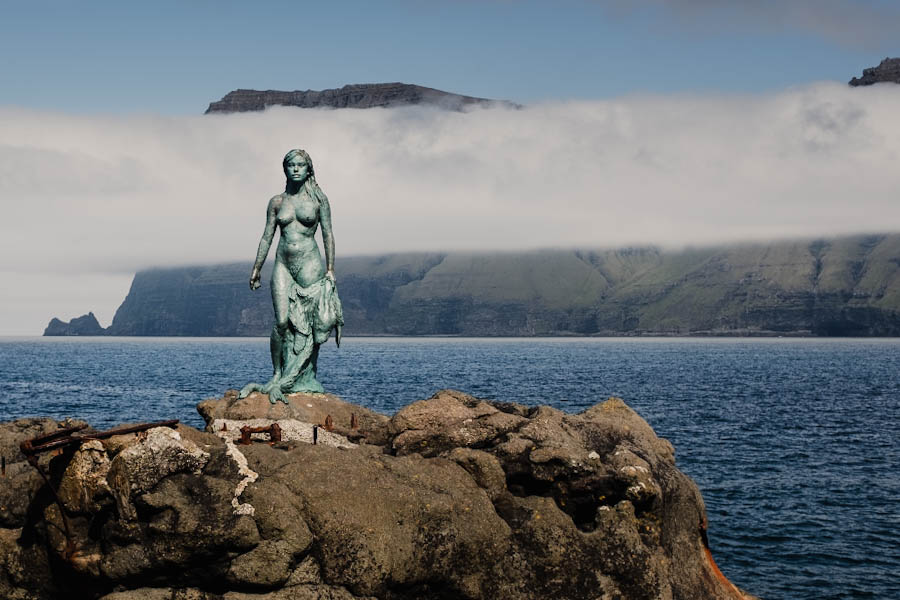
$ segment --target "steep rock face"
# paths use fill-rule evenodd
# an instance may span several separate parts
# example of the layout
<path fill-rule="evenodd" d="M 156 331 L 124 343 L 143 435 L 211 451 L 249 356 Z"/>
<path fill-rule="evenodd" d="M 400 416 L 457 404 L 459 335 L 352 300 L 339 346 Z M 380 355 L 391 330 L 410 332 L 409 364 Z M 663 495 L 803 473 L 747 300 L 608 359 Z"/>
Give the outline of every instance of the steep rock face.
<path fill-rule="evenodd" d="M 877 67 L 867 68 L 863 70 L 863 74 L 861 78 L 853 77 L 849 82 L 849 86 L 863 86 L 883 82 L 887 82 L 900 83 L 900 58 L 885 58 Z"/>
<path fill-rule="evenodd" d="M 338 289 L 343 300 L 347 334 L 448 335 L 586 335 L 699 334 L 900 336 L 900 235 L 892 234 L 695 249 L 667 253 L 653 248 L 605 250 L 555 250 L 497 254 L 430 253 L 337 258 Z M 216 266 L 149 270 L 137 273 L 129 293 L 107 331 L 113 335 L 269 335 L 273 316 L 269 293 L 265 288 L 252 293 L 247 286 L 249 263 Z M 262 278 L 267 287 L 270 270 Z"/>
<path fill-rule="evenodd" d="M 271 298 L 267 288 L 271 275 L 271 264 L 266 268 L 263 278 L 265 288 L 252 292 L 248 286 L 250 265 L 232 264 L 209 267 L 191 267 L 179 269 L 151 269 L 137 274 L 123 303 L 116 312 L 108 332 L 112 335 L 139 335 L 156 336 L 179 335 L 189 336 L 268 335 L 271 329 Z"/>
<path fill-rule="evenodd" d="M 88 314 L 73 319 L 69 322 L 64 322 L 57 318 L 53 318 L 45 329 L 43 336 L 90 336 L 103 335 L 107 332 L 99 323 L 93 313 L 89 312 Z"/>
<path fill-rule="evenodd" d="M 206 113 L 224 113 L 260 111 L 270 106 L 293 106 L 303 108 L 327 107 L 332 108 L 387 108 L 412 105 L 429 105 L 449 110 L 460 111 L 470 107 L 496 105 L 510 107 L 517 107 L 513 103 L 461 95 L 416 85 L 395 82 L 391 83 L 357 84 L 346 85 L 338 89 L 295 91 L 283 91 L 271 90 L 263 91 L 240 89 L 228 93 L 219 101 L 210 103 Z"/>
<path fill-rule="evenodd" d="M 900 234 L 864 236 L 699 250 L 664 256 L 659 265 L 620 285 L 605 303 L 606 311 L 598 317 L 601 331 L 631 330 L 635 332 L 696 333 L 745 333 L 833 335 L 900 335 Z"/>
<path fill-rule="evenodd" d="M 717 571 L 704 542 L 705 512 L 698 488 L 675 467 L 673 448 L 620 400 L 612 399 L 574 416 L 549 408 L 483 401 L 448 389 L 369 425 L 357 444 L 313 445 L 297 441 L 239 446 L 220 436 L 181 426 L 86 443 L 57 457 L 42 456 L 66 512 L 71 538 L 67 540 L 59 509 L 40 482 L 21 493 L 25 508 L 17 519 L 0 522 L 0 597 L 37 600 L 59 597 L 119 600 L 144 598 L 263 599 L 297 598 L 460 599 L 734 599 L 748 598 Z M 45 432 L 46 422 L 0 424 L 0 444 L 13 445 L 34 431 Z M 235 406 L 235 397 L 208 402 L 204 412 L 225 414 Z M 16 455 L 11 466 L 17 473 L 30 470 Z"/>

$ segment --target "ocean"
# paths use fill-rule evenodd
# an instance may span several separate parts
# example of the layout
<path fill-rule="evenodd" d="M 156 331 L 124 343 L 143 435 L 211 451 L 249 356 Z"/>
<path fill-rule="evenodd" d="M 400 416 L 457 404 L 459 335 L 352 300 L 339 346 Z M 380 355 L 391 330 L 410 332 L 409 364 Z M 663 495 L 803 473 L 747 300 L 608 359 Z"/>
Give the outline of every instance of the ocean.
<path fill-rule="evenodd" d="M 387 414 L 443 388 L 456 388 L 482 398 L 549 405 L 574 414 L 613 395 L 621 397 L 676 447 L 677 465 L 697 482 L 706 502 L 711 550 L 722 571 L 738 586 L 765 599 L 900 599 L 900 339 L 614 338 L 475 339 L 469 338 L 348 338 L 339 350 L 330 341 L 319 356 L 320 379 L 329 392 Z M 102 429 L 127 422 L 177 418 L 198 428 L 204 425 L 194 408 L 198 401 L 270 376 L 267 338 L 0 338 L 0 422 L 26 416 L 79 417 Z"/>

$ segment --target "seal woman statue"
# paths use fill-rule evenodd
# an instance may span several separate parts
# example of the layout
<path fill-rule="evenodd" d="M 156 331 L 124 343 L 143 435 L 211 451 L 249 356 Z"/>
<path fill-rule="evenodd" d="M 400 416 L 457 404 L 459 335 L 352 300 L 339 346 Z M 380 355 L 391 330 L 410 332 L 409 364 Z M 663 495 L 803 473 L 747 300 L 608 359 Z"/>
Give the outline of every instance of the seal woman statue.
<path fill-rule="evenodd" d="M 251 290 L 259 289 L 261 270 L 274 237 L 276 227 L 281 229 L 271 281 L 271 292 L 275 316 L 270 345 L 274 374 L 267 384 L 250 383 L 241 390 L 240 397 L 245 397 L 254 391 L 267 393 L 272 404 L 279 400 L 287 403 L 284 393 L 325 391 L 316 378 L 319 346 L 327 340 L 332 329 L 339 347 L 343 320 L 341 304 L 337 293 L 334 272 L 335 253 L 329 201 L 316 182 L 312 160 L 303 149 L 293 149 L 285 155 L 283 162 L 286 184 L 284 193 L 274 196 L 268 203 L 266 222 L 249 282 Z M 314 235 L 320 224 L 325 256 L 325 269 Z"/>

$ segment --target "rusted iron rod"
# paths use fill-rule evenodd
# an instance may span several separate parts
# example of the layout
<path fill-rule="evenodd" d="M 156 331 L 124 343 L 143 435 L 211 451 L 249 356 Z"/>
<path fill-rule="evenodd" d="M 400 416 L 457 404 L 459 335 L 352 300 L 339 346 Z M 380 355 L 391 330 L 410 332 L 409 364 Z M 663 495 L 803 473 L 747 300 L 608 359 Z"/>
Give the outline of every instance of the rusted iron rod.
<path fill-rule="evenodd" d="M 143 431 L 157 427 L 173 427 L 180 422 L 176 419 L 116 428 L 110 430 L 80 434 L 75 432 L 85 429 L 85 425 L 62 430 L 23 441 L 20 445 L 23 454 L 30 456 L 51 450 L 81 443 L 88 440 L 105 439 L 113 436 Z"/>
<path fill-rule="evenodd" d="M 33 448 L 49 443 L 50 441 L 65 437 L 87 428 L 89 425 L 83 424 L 61 429 L 50 433 L 44 434 L 27 439 L 20 444 L 22 451 L 27 455 L 33 452 Z"/>

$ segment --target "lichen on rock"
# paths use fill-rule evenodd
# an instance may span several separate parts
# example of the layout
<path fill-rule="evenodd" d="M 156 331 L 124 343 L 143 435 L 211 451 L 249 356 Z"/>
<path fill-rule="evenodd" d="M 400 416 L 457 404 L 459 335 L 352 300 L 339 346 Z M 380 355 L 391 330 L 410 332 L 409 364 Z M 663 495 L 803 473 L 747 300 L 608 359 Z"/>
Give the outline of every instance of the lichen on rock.
<path fill-rule="evenodd" d="M 567 598 L 741 600 L 747 597 L 719 574 L 704 544 L 705 509 L 698 488 L 675 465 L 673 448 L 621 400 L 611 399 L 574 416 L 549 408 L 486 401 L 448 389 L 429 399 L 411 404 L 389 419 L 335 399 L 286 409 L 290 414 L 252 416 L 253 403 L 268 411 L 264 397 L 239 405 L 234 395 L 202 403 L 208 433 L 182 427 L 88 443 L 54 458 L 42 457 L 60 494 L 72 540 L 66 540 L 59 511 L 21 456 L 7 467 L 7 474 L 24 485 L 25 504 L 11 505 L 12 496 L 0 490 L 0 597 L 42 600 L 59 597 L 113 600 L 211 600 L 481 598 L 520 600 Z M 298 420 L 295 429 L 304 433 L 328 413 L 349 424 L 351 414 L 366 416 L 356 443 L 312 444 L 303 436 L 288 435 L 282 442 L 236 446 L 232 440 L 242 422 Z M 56 426 L 45 422 L 22 427 L 0 424 L 0 446 Z M 304 411 L 318 421 L 296 419 Z"/>
<path fill-rule="evenodd" d="M 149 430 L 134 443 L 117 454 L 108 467 L 108 481 L 119 510 L 120 517 L 134 520 L 137 516 L 131 500 L 132 496 L 148 491 L 164 478 L 174 473 L 185 472 L 199 473 L 209 458 L 209 454 L 202 450 L 189 440 L 183 440 L 178 432 L 166 427 L 157 427 Z"/>

